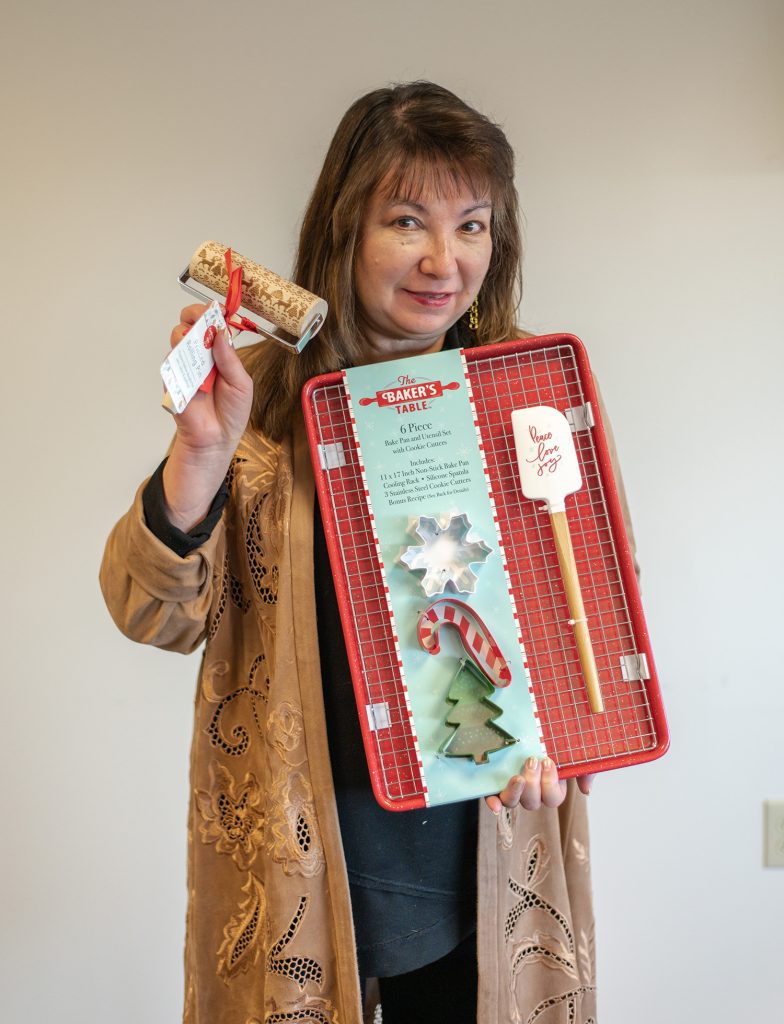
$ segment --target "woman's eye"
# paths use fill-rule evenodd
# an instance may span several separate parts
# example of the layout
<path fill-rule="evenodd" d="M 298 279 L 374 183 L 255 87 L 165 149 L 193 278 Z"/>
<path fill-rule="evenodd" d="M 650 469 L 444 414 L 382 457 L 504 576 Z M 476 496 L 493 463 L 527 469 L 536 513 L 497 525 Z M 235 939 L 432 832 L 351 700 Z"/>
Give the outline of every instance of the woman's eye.
<path fill-rule="evenodd" d="M 406 229 L 414 228 L 418 226 L 416 218 L 409 216 L 399 216 L 395 221 L 396 226 Z"/>
<path fill-rule="evenodd" d="M 482 221 L 475 220 L 469 221 L 462 225 L 462 230 L 467 233 L 472 234 L 476 234 L 486 230 L 486 226 Z"/>

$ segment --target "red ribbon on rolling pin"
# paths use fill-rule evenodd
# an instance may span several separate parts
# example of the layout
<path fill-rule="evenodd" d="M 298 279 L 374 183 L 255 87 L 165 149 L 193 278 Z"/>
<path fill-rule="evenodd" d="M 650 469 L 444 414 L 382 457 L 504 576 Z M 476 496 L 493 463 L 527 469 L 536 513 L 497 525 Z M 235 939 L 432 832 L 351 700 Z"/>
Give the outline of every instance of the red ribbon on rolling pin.
<path fill-rule="evenodd" d="M 225 301 L 222 308 L 227 325 L 238 331 L 247 331 L 259 334 L 256 323 L 237 313 L 241 303 L 242 292 L 243 270 L 242 266 L 233 267 L 232 251 L 229 247 L 224 254 L 228 275 L 229 283 Z M 217 373 L 217 369 L 214 365 L 198 390 L 208 393 L 212 391 Z M 205 342 L 209 339 L 210 345 L 214 339 L 214 333 L 210 336 L 205 337 Z M 214 327 L 209 329 L 214 332 Z"/>

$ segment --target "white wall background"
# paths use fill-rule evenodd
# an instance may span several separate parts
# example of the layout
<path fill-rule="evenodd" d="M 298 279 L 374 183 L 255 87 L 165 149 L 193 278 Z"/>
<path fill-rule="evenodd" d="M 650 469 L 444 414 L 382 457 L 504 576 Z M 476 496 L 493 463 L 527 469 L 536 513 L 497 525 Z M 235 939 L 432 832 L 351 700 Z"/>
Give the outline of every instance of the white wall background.
<path fill-rule="evenodd" d="M 599 778 L 592 801 L 601 1023 L 779 1020 L 784 871 L 762 868 L 762 801 L 784 795 L 782 755 L 782 366 L 784 194 L 784 4 L 775 0 L 511 0 L 480 5 L 460 0 L 264 4 L 28 0 L 3 14 L 0 71 L 4 83 L 2 201 L 3 360 L 2 365 L 3 497 L 1 949 L 3 1020 L 164 1024 L 180 1016 L 188 750 L 195 661 L 136 647 L 116 633 L 101 603 L 95 576 L 105 535 L 167 443 L 171 423 L 159 407 L 158 365 L 182 301 L 173 279 L 202 237 L 216 237 L 286 273 L 300 215 L 337 118 L 356 96 L 387 81 L 426 77 L 442 82 L 504 124 L 519 156 L 519 185 L 527 222 L 526 290 L 521 319 L 531 330 L 570 330 L 585 339 L 612 412 L 644 566 L 644 597 L 672 728 L 672 752 L 659 763 Z"/>

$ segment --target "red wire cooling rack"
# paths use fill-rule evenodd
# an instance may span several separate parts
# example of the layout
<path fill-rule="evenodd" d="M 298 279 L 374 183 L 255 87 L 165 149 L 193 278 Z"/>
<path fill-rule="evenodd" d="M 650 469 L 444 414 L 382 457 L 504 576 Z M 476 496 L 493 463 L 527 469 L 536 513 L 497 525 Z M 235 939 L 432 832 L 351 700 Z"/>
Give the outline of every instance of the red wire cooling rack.
<path fill-rule="evenodd" d="M 588 359 L 580 340 L 568 335 L 552 335 L 464 351 L 480 433 L 545 744 L 562 777 L 626 766 L 654 759 L 667 751 L 668 733 L 645 620 Z M 387 610 L 382 571 L 377 559 L 342 373 L 317 377 L 305 386 L 303 400 L 319 497 L 372 783 L 377 800 L 388 809 L 402 810 L 426 805 L 427 798 Z M 589 706 L 547 510 L 522 496 L 510 418 L 513 409 L 548 404 L 566 415 L 572 429 L 584 486 L 566 501 L 574 552 L 600 680 L 605 712 L 593 715 Z"/>

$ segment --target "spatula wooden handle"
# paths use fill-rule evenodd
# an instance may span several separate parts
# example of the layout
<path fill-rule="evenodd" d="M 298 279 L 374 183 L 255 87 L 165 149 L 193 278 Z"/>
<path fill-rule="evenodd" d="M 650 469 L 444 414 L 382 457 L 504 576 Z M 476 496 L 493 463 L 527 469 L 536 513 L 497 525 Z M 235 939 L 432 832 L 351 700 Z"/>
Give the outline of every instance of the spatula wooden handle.
<path fill-rule="evenodd" d="M 574 623 L 574 630 L 580 664 L 585 681 L 592 713 L 600 713 L 604 710 L 596 665 L 585 613 L 568 523 L 565 511 L 550 512 L 550 516 L 560 568 L 565 588 L 570 615 Z"/>

